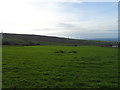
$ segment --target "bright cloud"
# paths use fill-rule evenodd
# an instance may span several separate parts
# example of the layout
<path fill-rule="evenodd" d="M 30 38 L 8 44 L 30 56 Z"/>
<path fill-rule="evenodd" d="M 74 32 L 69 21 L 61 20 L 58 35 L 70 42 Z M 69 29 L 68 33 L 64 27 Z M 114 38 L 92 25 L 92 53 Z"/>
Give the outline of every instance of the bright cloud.
<path fill-rule="evenodd" d="M 117 7 L 117 2 L 105 4 L 103 3 L 102 5 L 97 3 L 93 3 L 93 5 L 92 6 L 92 2 L 95 2 L 100 1 L 98 0 L 89 0 L 91 3 L 83 3 L 89 1 L 83 0 L 0 0 L 0 13 L 1 11 L 0 18 L 0 29 L 3 29 L 4 32 L 9 33 L 24 33 L 35 34 L 46 35 L 65 36 L 72 33 L 72 36 L 80 35 L 83 36 L 81 34 L 87 35 L 91 33 L 109 33 L 112 31 L 113 33 L 114 29 L 116 34 L 117 26 L 117 9 L 116 12 L 114 11 Z M 112 0 L 107 0 L 112 2 L 114 1 Z M 109 34 L 106 35 L 109 37 Z M 83 38 L 85 38 L 84 35 Z M 114 36 L 116 35 L 115 33 Z"/>

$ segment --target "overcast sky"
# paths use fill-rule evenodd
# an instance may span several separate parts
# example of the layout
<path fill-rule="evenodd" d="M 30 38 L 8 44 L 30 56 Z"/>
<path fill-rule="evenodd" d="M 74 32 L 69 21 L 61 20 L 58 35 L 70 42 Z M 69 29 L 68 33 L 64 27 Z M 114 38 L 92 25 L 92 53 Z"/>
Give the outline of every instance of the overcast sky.
<path fill-rule="evenodd" d="M 77 38 L 83 38 L 81 39 L 90 38 L 117 38 L 118 30 L 118 3 L 112 1 L 118 1 L 116 0 L 108 0 L 112 2 L 97 2 L 98 0 L 89 0 L 90 2 L 81 2 L 86 0 L 38 0 L 0 0 L 0 29 L 5 33 L 12 33 L 31 34 L 45 35 L 54 36 L 64 37 Z M 93 1 L 97 1 L 96 2 L 92 2 Z M 106 1 L 108 1 L 107 0 L 103 0 Z"/>

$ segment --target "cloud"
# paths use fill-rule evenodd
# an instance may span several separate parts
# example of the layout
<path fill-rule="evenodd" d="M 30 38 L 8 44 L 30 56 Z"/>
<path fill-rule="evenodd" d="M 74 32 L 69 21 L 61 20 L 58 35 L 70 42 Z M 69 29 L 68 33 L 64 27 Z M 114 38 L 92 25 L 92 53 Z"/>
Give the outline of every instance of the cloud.
<path fill-rule="evenodd" d="M 118 30 L 107 30 L 105 31 L 114 32 L 118 32 Z"/>
<path fill-rule="evenodd" d="M 111 5 L 113 6 L 118 6 L 118 2 L 117 4 L 116 2 Z"/>
<path fill-rule="evenodd" d="M 75 24 L 67 23 L 62 22 L 58 24 L 58 27 L 67 28 L 74 28 L 75 26 Z"/>
<path fill-rule="evenodd" d="M 105 12 L 106 14 L 103 15 L 99 13 L 97 15 L 97 9 L 92 10 L 91 8 L 84 9 L 84 10 L 80 8 L 80 5 L 85 4 L 81 2 L 81 0 L 49 0 L 50 1 L 44 0 L 1 0 L 0 3 L 0 13 L 1 11 L 0 18 L 0 27 L 5 31 L 3 32 L 20 33 L 30 33 L 46 35 L 57 35 L 70 34 L 71 36 L 75 36 L 78 34 L 85 34 L 81 36 L 90 35 L 91 35 L 91 33 L 95 34 L 96 33 L 107 33 L 112 32 L 108 30 L 116 30 L 117 24 L 117 17 L 113 17 L 113 15 L 109 15 Z M 61 2 L 66 2 L 66 4 L 65 4 Z M 76 2 L 78 6 L 76 8 Z M 82 1 L 86 1 L 84 0 L 82 0 Z"/>
<path fill-rule="evenodd" d="M 55 12 L 53 8 L 50 7 L 54 7 L 55 9 L 54 4 L 50 5 L 49 3 L 49 5 L 45 3 L 44 4 L 43 6 L 39 8 L 37 7 L 32 6 L 32 4 L 28 2 L 32 1 L 34 0 L 23 0 L 25 1 L 21 0 L 1 0 L 0 3 L 0 13 L 1 11 L 0 18 L 0 27 L 4 29 L 4 31 L 13 32 L 11 31 L 16 32 L 21 32 L 22 29 L 23 32 L 21 33 L 25 33 L 25 30 L 30 30 L 36 28 L 51 27 L 59 20 L 57 16 L 56 16 L 54 12 Z"/>
<path fill-rule="evenodd" d="M 36 1 L 39 2 L 63 2 L 72 3 L 76 3 L 89 2 L 118 2 L 120 0 L 34 0 L 36 3 Z M 31 1 L 33 0 L 29 0 Z"/>
<path fill-rule="evenodd" d="M 81 0 L 35 0 L 35 2 L 50 2 L 48 3 L 53 2 L 61 2 L 74 3 L 81 3 L 83 1 Z"/>
<path fill-rule="evenodd" d="M 81 0 L 84 2 L 119 2 L 119 0 Z"/>
<path fill-rule="evenodd" d="M 61 27 L 66 31 L 74 31 L 72 32 L 77 31 L 86 32 L 90 33 L 91 31 L 94 32 L 108 32 L 110 30 L 117 30 L 118 25 L 115 18 L 111 18 L 111 20 L 106 19 L 106 20 L 105 22 L 103 17 L 103 19 L 101 18 L 93 20 L 81 21 L 74 21 L 74 20 L 71 22 L 64 22 L 58 23 L 58 25 L 56 26 Z"/>

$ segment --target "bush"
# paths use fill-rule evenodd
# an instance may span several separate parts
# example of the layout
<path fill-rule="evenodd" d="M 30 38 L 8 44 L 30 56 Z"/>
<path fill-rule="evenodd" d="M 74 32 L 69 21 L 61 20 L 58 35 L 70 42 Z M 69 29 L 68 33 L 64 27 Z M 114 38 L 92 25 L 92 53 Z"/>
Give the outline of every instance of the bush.
<path fill-rule="evenodd" d="M 36 45 L 40 45 L 38 42 Z"/>
<path fill-rule="evenodd" d="M 4 45 L 9 45 L 11 44 L 7 41 L 5 41 L 1 44 Z"/>
<path fill-rule="evenodd" d="M 64 51 L 60 50 L 61 51 L 57 51 L 54 53 L 64 53 Z"/>

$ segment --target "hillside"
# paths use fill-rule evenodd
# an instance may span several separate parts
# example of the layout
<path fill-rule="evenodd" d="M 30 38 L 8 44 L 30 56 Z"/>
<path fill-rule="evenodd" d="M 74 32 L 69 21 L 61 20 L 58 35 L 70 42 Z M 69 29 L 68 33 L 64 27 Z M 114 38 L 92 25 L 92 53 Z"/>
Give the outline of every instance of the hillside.
<path fill-rule="evenodd" d="M 2 42 L 3 45 L 21 45 L 25 46 L 32 45 L 76 45 L 74 46 L 79 45 L 93 45 L 100 46 L 104 45 L 108 46 L 112 44 L 113 45 L 117 44 L 114 42 L 99 41 L 91 40 L 82 40 L 74 39 L 62 38 L 58 37 L 46 36 L 38 35 L 22 34 L 17 34 L 3 33 L 3 37 Z"/>

